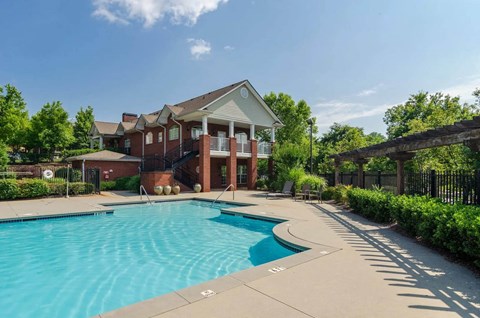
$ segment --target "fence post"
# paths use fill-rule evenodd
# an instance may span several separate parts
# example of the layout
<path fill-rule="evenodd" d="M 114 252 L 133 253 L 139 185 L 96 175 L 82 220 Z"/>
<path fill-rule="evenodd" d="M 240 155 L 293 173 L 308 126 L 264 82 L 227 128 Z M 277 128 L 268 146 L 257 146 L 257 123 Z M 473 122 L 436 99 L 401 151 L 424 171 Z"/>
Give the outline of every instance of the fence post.
<path fill-rule="evenodd" d="M 380 188 L 382 186 L 381 181 L 381 173 L 380 169 L 377 173 L 377 183 Z"/>
<path fill-rule="evenodd" d="M 340 175 L 340 183 L 343 184 L 343 172 L 341 172 Z"/>
<path fill-rule="evenodd" d="M 430 179 L 430 194 L 432 198 L 436 198 L 437 188 L 436 172 L 435 170 L 431 170 Z"/>
<path fill-rule="evenodd" d="M 362 173 L 363 174 L 362 179 L 362 189 L 365 189 L 365 181 L 366 177 L 365 179 L 366 173 L 364 170 Z"/>

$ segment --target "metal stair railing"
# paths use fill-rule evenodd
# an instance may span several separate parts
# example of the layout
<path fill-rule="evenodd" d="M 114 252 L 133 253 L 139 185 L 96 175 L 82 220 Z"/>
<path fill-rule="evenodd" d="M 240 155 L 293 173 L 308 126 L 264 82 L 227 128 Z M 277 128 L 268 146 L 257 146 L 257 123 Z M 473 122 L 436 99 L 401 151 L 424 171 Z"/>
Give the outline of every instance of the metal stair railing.
<path fill-rule="evenodd" d="M 140 185 L 140 190 L 139 188 L 140 194 L 140 200 L 143 201 L 143 195 L 142 193 L 144 192 L 148 200 L 149 204 L 153 204 L 152 203 L 148 194 L 146 190 L 143 185 Z"/>
<path fill-rule="evenodd" d="M 231 185 L 228 185 L 218 197 L 213 201 L 211 206 L 213 207 L 213 206 L 217 201 L 228 189 L 232 187 L 233 191 L 233 202 L 235 199 L 235 186 L 233 184 L 229 184 Z"/>

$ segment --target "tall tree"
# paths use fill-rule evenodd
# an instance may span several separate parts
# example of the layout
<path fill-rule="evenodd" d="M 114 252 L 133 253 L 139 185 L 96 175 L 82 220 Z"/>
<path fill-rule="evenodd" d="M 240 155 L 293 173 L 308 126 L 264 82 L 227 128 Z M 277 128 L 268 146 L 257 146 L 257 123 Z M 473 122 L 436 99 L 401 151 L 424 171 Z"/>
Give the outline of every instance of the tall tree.
<path fill-rule="evenodd" d="M 13 148 L 18 148 L 26 143 L 26 133 L 29 123 L 28 112 L 26 108 L 26 104 L 21 94 L 21 92 L 11 85 L 8 84 L 4 87 L 0 86 L 0 141 Z"/>
<path fill-rule="evenodd" d="M 479 114 L 479 105 L 461 104 L 458 97 L 452 97 L 441 93 L 429 94 L 426 92 L 420 92 L 410 96 L 409 101 L 391 108 L 385 114 L 384 121 L 387 125 L 387 130 L 388 138 L 391 139 L 447 125 L 451 125 L 455 122 L 466 119 L 470 119 L 474 116 Z M 418 170 L 425 170 L 434 169 L 438 170 L 455 169 L 470 169 L 474 168 L 476 160 L 474 155 L 464 145 L 453 145 L 422 150 L 417 152 L 411 168 Z"/>
<path fill-rule="evenodd" d="M 50 154 L 52 159 L 55 150 L 62 150 L 69 146 L 74 141 L 72 125 L 68 120 L 68 114 L 62 106 L 61 102 L 57 101 L 55 102 L 45 104 L 40 111 L 33 116 L 31 120 L 31 126 L 29 142 L 31 147 L 42 151 L 46 151 Z"/>
<path fill-rule="evenodd" d="M 287 142 L 296 143 L 299 139 L 308 138 L 310 126 L 307 121 L 312 115 L 311 110 L 307 103 L 303 100 L 300 100 L 297 104 L 288 94 L 283 93 L 276 94 L 272 92 L 264 96 L 264 99 L 266 103 L 279 118 L 285 126 L 276 130 L 276 141 L 281 144 Z M 314 135 L 317 131 L 317 128 L 315 124 L 315 119 L 314 117 L 313 131 Z M 262 136 L 263 139 L 268 140 L 268 135 Z"/>
<path fill-rule="evenodd" d="M 80 149 L 83 148 L 88 148 L 90 144 L 90 140 L 88 134 L 93 124 L 94 120 L 93 108 L 91 106 L 87 106 L 84 110 L 82 106 L 76 115 L 76 120 L 73 127 L 73 133 L 75 140 L 73 144 L 72 143 L 72 148 Z"/>
<path fill-rule="evenodd" d="M 1 170 L 5 169 L 7 165 L 9 160 L 8 156 L 7 149 L 6 145 L 1 141 L 0 142 L 0 170 Z"/>

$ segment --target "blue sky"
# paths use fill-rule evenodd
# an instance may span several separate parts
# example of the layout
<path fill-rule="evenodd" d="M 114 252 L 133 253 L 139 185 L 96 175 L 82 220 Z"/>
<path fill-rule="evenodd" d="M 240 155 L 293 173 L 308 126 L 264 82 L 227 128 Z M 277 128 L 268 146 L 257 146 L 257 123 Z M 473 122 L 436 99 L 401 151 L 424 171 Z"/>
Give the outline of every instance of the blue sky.
<path fill-rule="evenodd" d="M 440 91 L 461 96 L 463 101 L 472 101 L 471 94 L 476 87 L 480 87 L 480 0 L 402 0 L 396 1 L 374 0 L 303 1 L 263 0 L 80 0 L 75 1 L 55 0 L 32 1 L 22 0 L 0 0 L 0 27 L 2 34 L 0 49 L 0 85 L 11 83 L 22 91 L 32 115 L 48 102 L 60 99 L 72 118 L 80 106 L 93 105 L 97 120 L 119 121 L 122 112 L 148 113 L 160 109 L 165 103 L 175 103 L 247 78 L 262 95 L 271 91 L 289 93 L 295 100 L 304 99 L 310 105 L 323 133 L 334 121 L 366 128 L 365 132 L 378 131 L 384 133 L 383 114 L 388 107 L 405 101 L 409 95 L 422 90 L 432 92 Z"/>

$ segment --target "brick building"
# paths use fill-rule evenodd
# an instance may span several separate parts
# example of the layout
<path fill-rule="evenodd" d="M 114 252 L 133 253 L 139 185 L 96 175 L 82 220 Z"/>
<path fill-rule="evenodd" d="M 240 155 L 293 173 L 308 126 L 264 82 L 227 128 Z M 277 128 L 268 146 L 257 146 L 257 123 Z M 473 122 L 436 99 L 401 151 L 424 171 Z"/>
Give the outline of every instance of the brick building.
<path fill-rule="evenodd" d="M 147 192 L 153 192 L 153 185 L 163 185 L 161 180 L 172 180 L 190 188 L 197 182 L 202 185 L 202 191 L 208 192 L 212 188 L 223 188 L 232 183 L 236 188 L 243 187 L 254 190 L 257 176 L 257 158 L 270 158 L 273 144 L 275 140 L 275 129 L 282 126 L 280 121 L 249 82 L 245 80 L 213 91 L 174 105 L 166 105 L 160 110 L 139 116 L 129 113 L 123 113 L 121 123 L 95 122 L 91 130 L 91 147 L 97 146 L 101 149 L 106 148 L 141 158 L 142 184 L 148 185 Z M 254 132 L 267 129 L 271 131 L 271 141 L 256 141 Z"/>

